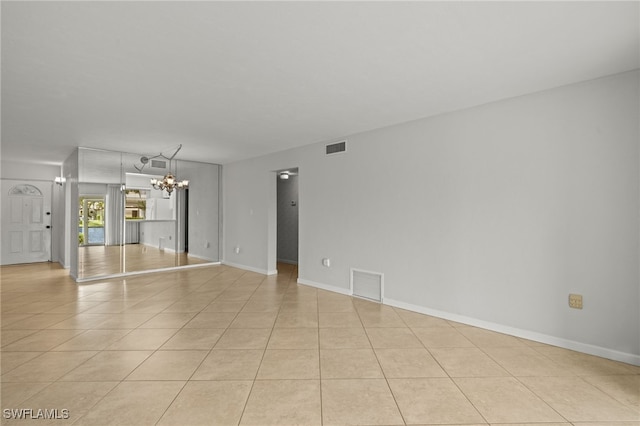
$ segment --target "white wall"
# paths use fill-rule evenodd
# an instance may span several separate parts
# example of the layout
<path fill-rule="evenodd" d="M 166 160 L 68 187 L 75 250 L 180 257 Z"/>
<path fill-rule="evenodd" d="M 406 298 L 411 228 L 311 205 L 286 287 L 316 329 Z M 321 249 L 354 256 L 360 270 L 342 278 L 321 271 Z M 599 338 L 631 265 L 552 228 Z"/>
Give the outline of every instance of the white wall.
<path fill-rule="evenodd" d="M 188 239 L 188 250 L 190 255 L 212 261 L 220 261 L 220 201 L 219 197 L 220 187 L 220 166 L 214 164 L 177 160 L 177 175 L 180 180 L 189 180 Z M 185 241 L 181 241 L 182 247 Z"/>
<path fill-rule="evenodd" d="M 272 205 L 275 199 L 274 170 L 299 166 L 300 281 L 348 292 L 350 267 L 385 273 L 385 302 L 613 358 L 640 364 L 639 214 L 640 208 L 639 147 L 639 75 L 638 71 L 577 84 L 348 137 L 347 153 L 325 158 L 323 143 L 224 166 L 224 261 L 267 273 L 275 267 L 271 251 L 274 245 Z M 584 295 L 584 310 L 568 309 L 567 297 L 570 292 Z M 331 269 L 321 266 L 322 257 L 331 257 Z"/>
<path fill-rule="evenodd" d="M 174 193 L 168 198 L 164 198 L 165 191 L 155 190 L 150 190 L 146 203 L 146 220 L 176 220 L 176 197 Z"/>
<path fill-rule="evenodd" d="M 139 239 L 140 243 L 148 246 L 176 251 L 176 220 L 157 220 L 145 221 L 139 221 L 139 230 L 140 234 Z M 160 245 L 161 238 L 163 246 Z"/>
<path fill-rule="evenodd" d="M 21 180 L 25 179 L 38 180 L 53 182 L 54 178 L 61 175 L 61 167 L 58 165 L 47 165 L 27 163 L 17 162 L 10 162 L 2 161 L 0 171 L 1 169 L 1 178 L 6 179 Z"/>
<path fill-rule="evenodd" d="M 85 183 L 119 184 L 124 182 L 125 176 L 122 170 L 123 153 L 111 151 L 88 148 L 82 147 L 78 149 L 78 181 Z"/>
<path fill-rule="evenodd" d="M 280 155 L 248 160 L 223 166 L 223 259 L 226 264 L 268 274 L 275 273 L 276 259 L 275 233 L 276 223 L 276 185 L 275 170 L 280 167 L 269 168 L 271 164 L 286 164 L 279 168 L 291 167 L 292 163 L 287 163 L 287 155 L 293 162 L 305 149 L 286 151 Z M 302 235 L 299 243 L 302 245 Z M 234 252 L 238 249 L 239 253 Z"/>
<path fill-rule="evenodd" d="M 176 200 L 179 195 L 177 190 L 168 198 L 164 198 L 164 191 L 156 190 L 152 189 L 149 193 L 146 203 L 146 220 L 139 221 L 139 243 L 154 247 L 160 248 L 160 239 L 163 239 L 163 248 L 179 252 L 183 252 L 177 238 L 176 205 Z"/>

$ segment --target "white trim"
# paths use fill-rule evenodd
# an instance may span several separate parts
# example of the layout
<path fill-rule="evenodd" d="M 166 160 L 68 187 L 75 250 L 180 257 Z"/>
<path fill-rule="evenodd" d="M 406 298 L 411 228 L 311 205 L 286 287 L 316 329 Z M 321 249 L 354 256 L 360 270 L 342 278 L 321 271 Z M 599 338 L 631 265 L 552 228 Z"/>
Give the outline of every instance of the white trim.
<path fill-rule="evenodd" d="M 187 252 L 186 252 L 188 257 L 191 257 L 203 260 L 206 260 L 210 262 L 219 262 L 215 260 L 202 256 L 195 255 L 191 253 Z M 185 253 L 183 250 L 181 253 Z"/>
<path fill-rule="evenodd" d="M 166 247 L 160 248 L 160 246 L 158 245 L 144 243 L 138 242 L 140 243 L 127 243 L 124 245 L 131 245 L 135 244 L 140 245 L 158 250 L 162 252 L 165 251 L 173 253 L 176 253 L 176 250 L 174 248 Z M 95 246 L 106 245 L 104 244 L 87 244 L 82 247 L 91 246 Z M 180 252 L 184 254 L 184 251 Z M 166 238 L 164 237 L 159 237 L 162 238 Z M 191 256 L 193 255 L 188 255 Z M 204 259 L 207 260 L 209 259 Z"/>
<path fill-rule="evenodd" d="M 130 276 L 154 273 L 159 272 L 163 272 L 197 268 L 209 266 L 218 266 L 222 264 L 219 262 L 210 262 L 212 263 L 207 263 L 187 265 L 164 268 L 152 269 L 140 271 L 136 271 L 114 274 L 98 276 L 86 278 L 75 278 L 76 283 L 81 283 L 99 280 L 126 277 Z M 69 274 L 73 277 L 71 273 Z"/>
<path fill-rule="evenodd" d="M 297 282 L 300 284 L 318 288 L 320 289 L 338 293 L 345 295 L 351 296 L 350 290 L 343 288 L 325 284 L 312 281 L 301 278 L 298 278 Z"/>
<path fill-rule="evenodd" d="M 611 349 L 570 340 L 531 331 L 503 325 L 447 312 L 431 309 L 390 299 L 386 299 L 385 304 L 395 307 L 448 320 L 493 331 L 529 340 L 551 345 L 592 355 L 630 364 L 640 366 L 640 355 L 622 352 Z"/>
<path fill-rule="evenodd" d="M 277 270 L 270 270 L 257 268 L 245 265 L 235 263 L 223 260 L 221 263 L 224 265 L 253 272 L 259 273 L 265 275 L 275 275 L 277 274 Z"/>
<path fill-rule="evenodd" d="M 50 179 L 43 179 L 23 178 L 15 178 L 6 176 L 1 178 L 0 179 L 1 180 L 12 180 L 19 181 L 36 182 L 51 183 L 53 186 L 53 181 Z"/>
<path fill-rule="evenodd" d="M 350 295 L 366 300 L 373 301 L 384 304 L 384 273 L 380 272 L 366 270 L 352 267 L 350 270 Z M 353 294 L 353 285 L 354 271 L 374 275 L 380 276 L 380 301 Z"/>

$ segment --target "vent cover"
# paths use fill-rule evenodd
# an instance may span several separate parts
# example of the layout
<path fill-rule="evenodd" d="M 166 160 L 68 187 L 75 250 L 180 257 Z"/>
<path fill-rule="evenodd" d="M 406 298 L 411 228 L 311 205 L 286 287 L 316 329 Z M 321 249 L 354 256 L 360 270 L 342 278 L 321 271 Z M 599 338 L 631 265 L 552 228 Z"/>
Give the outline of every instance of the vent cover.
<path fill-rule="evenodd" d="M 384 276 L 382 273 L 366 271 L 351 268 L 351 285 L 352 295 L 363 298 L 379 302 L 382 302 Z"/>
<path fill-rule="evenodd" d="M 165 169 L 166 167 L 166 161 L 158 160 L 151 160 L 151 167 L 157 168 L 161 168 Z"/>
<path fill-rule="evenodd" d="M 326 155 L 336 154 L 338 153 L 345 152 L 346 150 L 346 141 L 342 141 L 337 143 L 331 144 L 326 146 Z"/>

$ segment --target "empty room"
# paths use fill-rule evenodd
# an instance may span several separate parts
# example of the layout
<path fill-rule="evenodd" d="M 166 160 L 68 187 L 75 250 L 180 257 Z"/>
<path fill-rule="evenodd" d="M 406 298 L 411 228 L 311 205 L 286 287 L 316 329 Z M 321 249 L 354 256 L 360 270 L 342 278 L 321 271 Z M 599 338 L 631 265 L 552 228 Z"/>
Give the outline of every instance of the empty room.
<path fill-rule="evenodd" d="M 2 424 L 151 425 L 514 425 L 640 426 L 640 3 L 636 1 L 509 2 L 365 1 L 1 1 L 0 373 Z"/>

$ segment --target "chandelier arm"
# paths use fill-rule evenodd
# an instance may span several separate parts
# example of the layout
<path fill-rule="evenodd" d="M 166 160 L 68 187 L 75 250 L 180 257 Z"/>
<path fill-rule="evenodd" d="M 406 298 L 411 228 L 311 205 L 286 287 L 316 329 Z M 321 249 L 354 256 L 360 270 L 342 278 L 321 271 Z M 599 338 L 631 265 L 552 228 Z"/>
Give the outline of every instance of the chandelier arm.
<path fill-rule="evenodd" d="M 162 153 L 158 155 L 169 160 L 169 171 L 165 175 L 161 181 L 155 178 L 151 178 L 150 181 L 151 184 L 154 189 L 166 190 L 170 195 L 175 188 L 180 189 L 187 188 L 189 184 L 189 180 L 183 180 L 179 181 L 171 172 L 171 162 L 173 159 L 182 148 L 182 144 L 180 144 L 175 151 L 171 157 L 167 157 Z"/>

